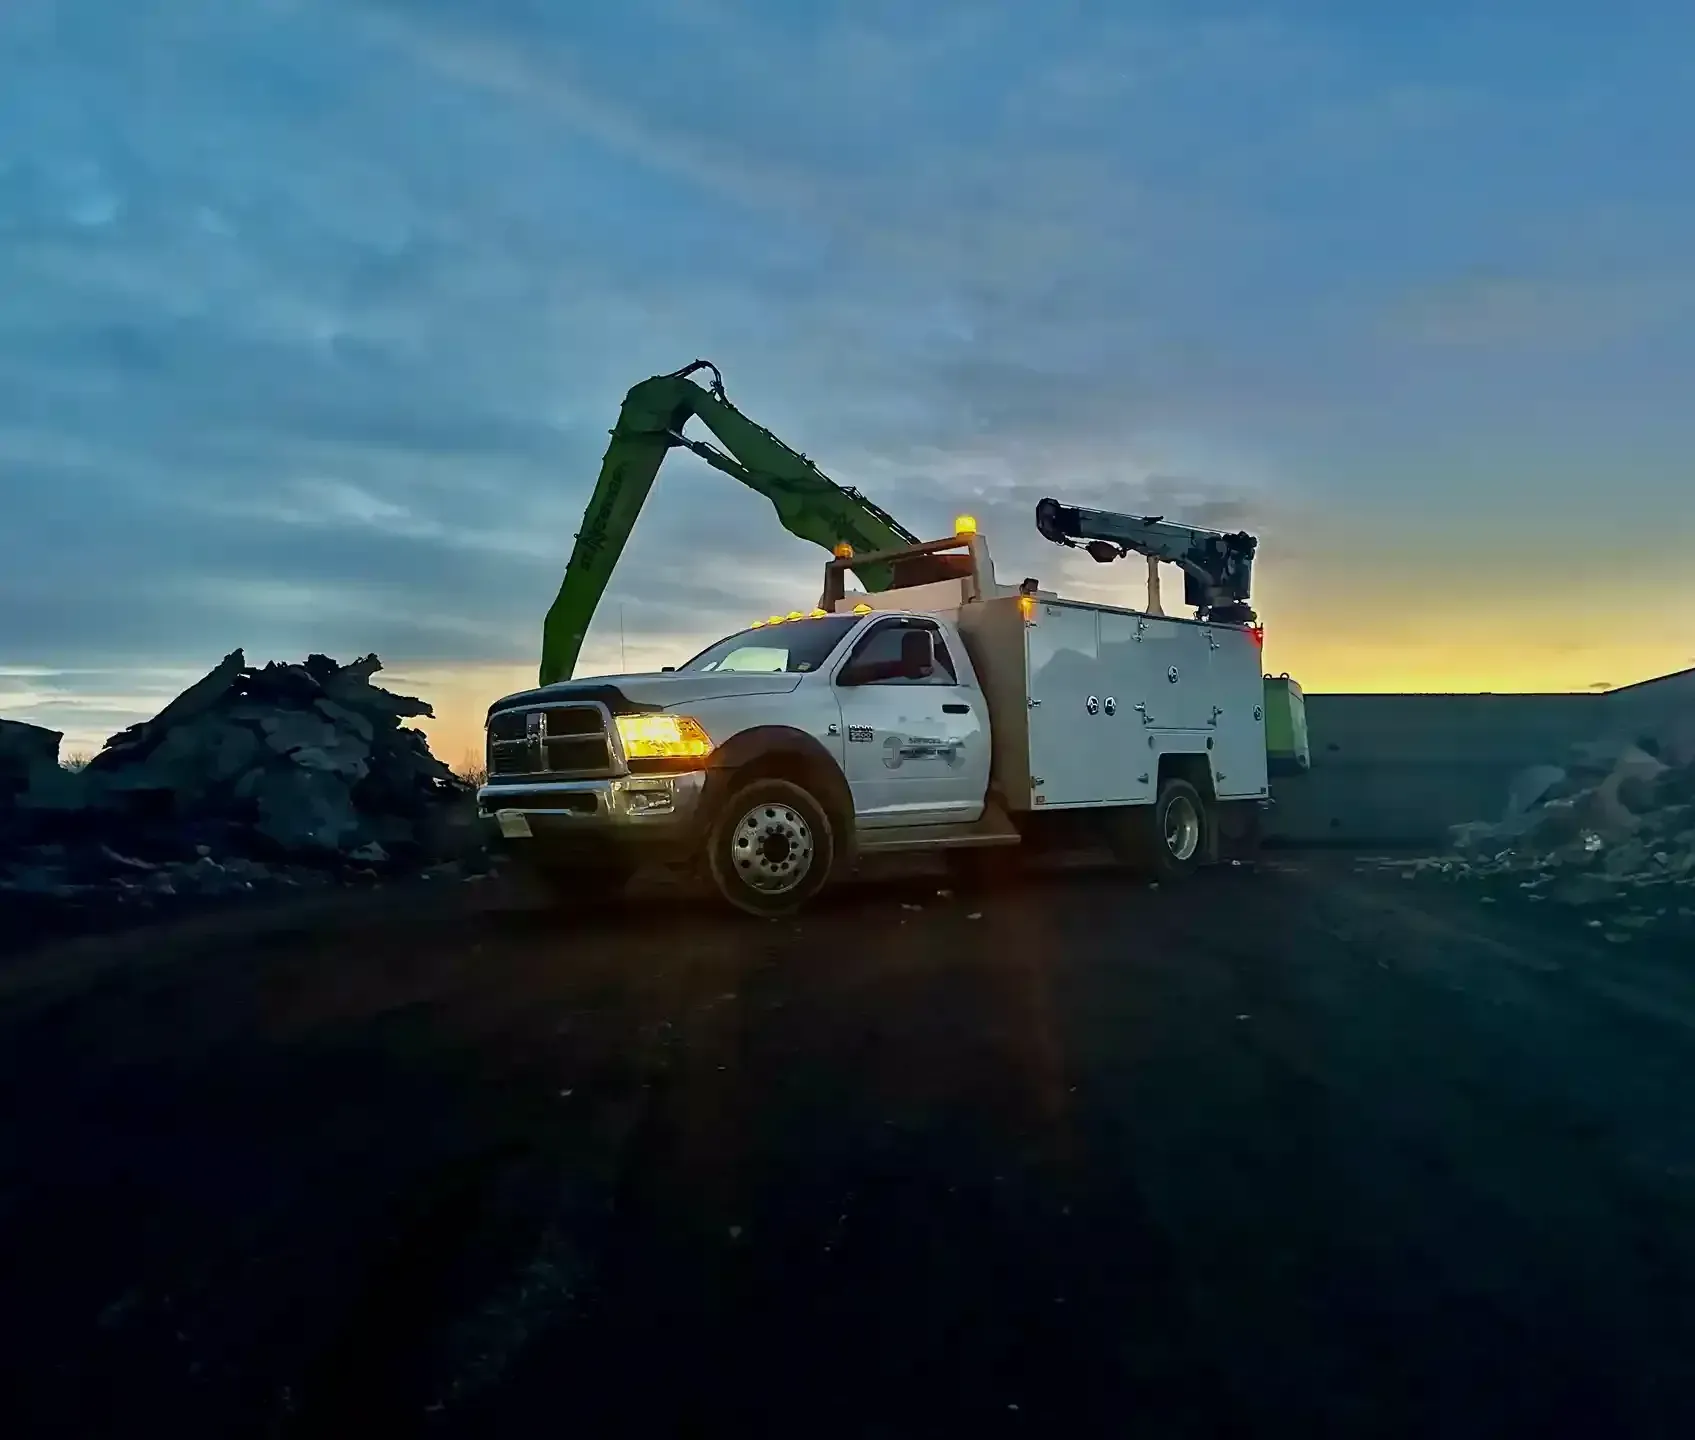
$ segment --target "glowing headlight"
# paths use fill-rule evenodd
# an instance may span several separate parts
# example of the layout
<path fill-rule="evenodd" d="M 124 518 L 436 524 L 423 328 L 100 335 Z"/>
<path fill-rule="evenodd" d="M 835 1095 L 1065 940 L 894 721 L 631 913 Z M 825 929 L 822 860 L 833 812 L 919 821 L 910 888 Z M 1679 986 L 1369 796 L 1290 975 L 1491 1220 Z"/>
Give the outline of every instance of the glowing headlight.
<path fill-rule="evenodd" d="M 626 757 L 632 759 L 697 758 L 709 755 L 713 748 L 712 742 L 699 722 L 691 717 L 666 714 L 616 715 L 615 721 Z"/>

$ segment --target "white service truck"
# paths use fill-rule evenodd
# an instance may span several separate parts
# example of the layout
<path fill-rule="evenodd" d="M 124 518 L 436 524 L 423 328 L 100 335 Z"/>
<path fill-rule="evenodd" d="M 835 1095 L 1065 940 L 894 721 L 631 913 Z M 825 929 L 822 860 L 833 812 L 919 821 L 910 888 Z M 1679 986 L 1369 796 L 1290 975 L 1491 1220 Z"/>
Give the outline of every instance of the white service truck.
<path fill-rule="evenodd" d="M 985 538 L 967 516 L 946 539 L 828 562 L 818 606 L 756 623 L 663 672 L 576 679 L 502 697 L 489 708 L 486 781 L 477 799 L 520 860 L 577 894 L 605 895 L 648 860 L 702 870 L 727 902 L 759 916 L 793 911 L 864 854 L 941 851 L 966 880 L 1028 848 L 1096 841 L 1170 879 L 1183 876 L 1237 838 L 1251 839 L 1269 795 L 1259 627 L 1246 603 L 1254 539 L 1043 502 L 1037 513 L 1042 534 L 1108 561 L 1132 551 L 1182 564 L 1197 618 L 1163 615 L 1151 561 L 1148 603 L 1142 610 L 1067 600 L 1030 581 L 999 583 Z M 894 585 L 875 593 L 849 592 L 846 580 L 856 565 L 892 566 Z"/>

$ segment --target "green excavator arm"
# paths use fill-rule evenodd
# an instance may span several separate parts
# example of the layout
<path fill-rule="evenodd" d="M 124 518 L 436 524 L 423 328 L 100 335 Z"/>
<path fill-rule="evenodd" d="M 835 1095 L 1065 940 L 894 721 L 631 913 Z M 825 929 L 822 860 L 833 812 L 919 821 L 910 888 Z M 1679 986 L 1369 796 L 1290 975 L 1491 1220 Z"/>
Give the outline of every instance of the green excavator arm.
<path fill-rule="evenodd" d="M 560 588 L 545 618 L 539 679 L 545 685 L 571 677 L 587 630 L 668 450 L 681 446 L 770 499 L 784 528 L 829 550 L 845 542 L 860 554 L 917 544 L 917 538 L 859 492 L 830 480 L 810 460 L 740 412 L 728 400 L 717 368 L 700 360 L 678 371 L 639 382 L 625 397 Z M 886 589 L 892 579 L 884 566 L 853 572 L 869 591 Z M 725 447 L 725 451 L 682 434 L 688 419 L 697 417 Z M 687 378 L 703 368 L 713 374 L 710 390 Z"/>

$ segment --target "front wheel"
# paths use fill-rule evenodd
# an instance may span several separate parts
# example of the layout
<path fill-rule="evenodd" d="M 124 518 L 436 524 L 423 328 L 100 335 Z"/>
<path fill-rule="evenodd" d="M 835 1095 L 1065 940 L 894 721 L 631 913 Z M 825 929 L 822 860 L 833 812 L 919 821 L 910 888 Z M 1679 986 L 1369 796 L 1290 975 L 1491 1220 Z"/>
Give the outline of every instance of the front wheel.
<path fill-rule="evenodd" d="M 733 793 L 718 810 L 708 831 L 708 871 L 718 892 L 728 903 L 750 914 L 770 917 L 794 912 L 824 885 L 834 861 L 834 835 L 823 806 L 804 788 L 787 780 L 756 779 Z"/>

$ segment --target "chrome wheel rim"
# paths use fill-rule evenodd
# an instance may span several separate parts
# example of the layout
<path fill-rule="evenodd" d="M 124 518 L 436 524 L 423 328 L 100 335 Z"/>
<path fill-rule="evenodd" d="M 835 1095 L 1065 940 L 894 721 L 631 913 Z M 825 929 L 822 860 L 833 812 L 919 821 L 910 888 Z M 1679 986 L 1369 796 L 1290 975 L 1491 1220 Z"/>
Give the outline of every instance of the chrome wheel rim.
<path fill-rule="evenodd" d="M 1186 796 L 1178 795 L 1171 800 L 1166 808 L 1163 830 L 1165 844 L 1170 856 L 1179 861 L 1186 861 L 1194 855 L 1199 846 L 1201 830 L 1200 816 L 1194 803 Z"/>
<path fill-rule="evenodd" d="M 815 853 L 814 838 L 806 820 L 789 805 L 767 802 L 751 808 L 737 823 L 729 835 L 731 862 L 735 872 L 750 889 L 769 895 L 786 893 L 802 883 L 811 869 Z"/>

